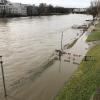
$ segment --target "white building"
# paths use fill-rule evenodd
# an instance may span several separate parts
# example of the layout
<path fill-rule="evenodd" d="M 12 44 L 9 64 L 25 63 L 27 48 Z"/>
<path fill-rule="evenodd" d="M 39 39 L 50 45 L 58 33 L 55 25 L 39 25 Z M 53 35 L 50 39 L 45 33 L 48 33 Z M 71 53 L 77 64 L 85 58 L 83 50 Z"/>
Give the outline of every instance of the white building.
<path fill-rule="evenodd" d="M 27 6 L 25 4 L 17 3 L 10 3 L 6 5 L 6 12 L 9 14 L 18 15 L 22 16 L 26 16 L 27 14 Z"/>
<path fill-rule="evenodd" d="M 0 15 L 1 17 L 12 16 L 27 16 L 28 14 L 28 7 L 32 5 L 23 4 L 19 3 L 12 3 L 6 0 L 0 0 Z M 32 15 L 36 14 L 37 12 L 37 11 L 34 5 L 33 4 L 31 11 L 32 9 Z M 30 13 L 30 8 L 29 11 Z"/>

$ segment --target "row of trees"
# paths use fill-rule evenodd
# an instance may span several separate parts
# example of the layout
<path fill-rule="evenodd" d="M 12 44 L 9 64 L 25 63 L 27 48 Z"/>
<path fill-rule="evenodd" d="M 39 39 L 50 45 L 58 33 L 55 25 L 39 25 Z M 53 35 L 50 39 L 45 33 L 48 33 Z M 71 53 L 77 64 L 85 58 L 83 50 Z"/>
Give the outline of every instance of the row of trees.
<path fill-rule="evenodd" d="M 71 9 L 62 7 L 53 7 L 52 5 L 48 5 L 44 3 L 41 3 L 38 8 L 39 15 L 40 14 L 44 14 L 57 13 L 70 13 L 71 11 Z"/>
<path fill-rule="evenodd" d="M 35 13 L 33 14 L 40 15 L 46 15 L 59 14 L 65 14 L 66 13 L 67 14 L 73 11 L 72 10 L 71 8 L 58 7 L 58 6 L 55 7 L 51 5 L 47 5 L 46 3 L 42 3 L 38 6 L 35 6 L 35 9 L 34 8 L 33 13 L 35 11 Z M 31 6 L 27 8 L 30 10 L 28 10 L 28 14 L 31 15 L 32 15 L 32 10 L 31 9 L 32 7 Z"/>

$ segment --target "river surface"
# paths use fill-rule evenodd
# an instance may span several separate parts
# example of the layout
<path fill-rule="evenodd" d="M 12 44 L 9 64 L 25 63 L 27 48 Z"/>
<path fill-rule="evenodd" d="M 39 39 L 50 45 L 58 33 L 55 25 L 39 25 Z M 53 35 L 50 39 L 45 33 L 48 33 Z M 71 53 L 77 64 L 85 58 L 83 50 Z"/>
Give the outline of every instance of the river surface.
<path fill-rule="evenodd" d="M 91 19 L 92 19 L 92 17 L 88 15 L 72 14 L 68 14 L 70 15 L 65 15 L 55 16 L 57 15 L 51 16 L 32 17 L 20 18 L 16 18 L 0 19 L 0 53 L 3 57 L 3 62 L 6 80 L 6 85 L 8 92 L 13 86 L 15 89 L 16 85 L 18 89 L 19 80 L 24 79 L 30 78 L 30 76 L 32 80 L 32 75 L 37 69 L 41 69 L 41 68 L 50 58 L 53 53 L 54 53 L 55 49 L 60 49 L 61 41 L 61 33 L 64 32 L 63 45 L 63 46 L 72 41 L 77 37 L 77 33 L 81 35 L 81 30 L 76 30 L 71 28 L 73 24 L 78 25 L 88 24 L 89 23 L 84 20 Z M 57 94 L 57 93 L 64 84 L 69 78 L 72 74 L 77 68 L 77 64 L 75 65 L 71 63 L 65 62 L 64 63 L 65 59 L 69 59 L 69 56 L 63 56 L 62 59 L 63 59 L 61 63 L 57 61 L 50 67 L 34 82 L 34 81 L 29 83 L 27 88 L 27 86 L 26 85 L 21 88 L 19 84 L 19 90 L 16 90 L 10 93 L 11 94 L 15 97 L 22 98 L 19 100 L 52 100 Z M 89 47 L 88 46 L 85 42 L 86 37 L 84 34 L 84 36 L 80 38 L 80 39 L 72 49 L 66 51 L 74 54 L 76 54 L 75 53 L 83 55 L 88 51 L 84 50 Z M 3 87 L 1 73 L 0 71 L 0 92 L 2 95 L 3 89 Z M 82 56 L 79 60 L 79 58 L 77 59 L 78 63 L 82 58 Z M 71 55 L 70 59 L 74 59 Z M 22 80 L 21 84 L 25 83 Z M 30 89 L 33 88 L 32 90 Z M 24 91 L 26 90 L 27 92 Z"/>

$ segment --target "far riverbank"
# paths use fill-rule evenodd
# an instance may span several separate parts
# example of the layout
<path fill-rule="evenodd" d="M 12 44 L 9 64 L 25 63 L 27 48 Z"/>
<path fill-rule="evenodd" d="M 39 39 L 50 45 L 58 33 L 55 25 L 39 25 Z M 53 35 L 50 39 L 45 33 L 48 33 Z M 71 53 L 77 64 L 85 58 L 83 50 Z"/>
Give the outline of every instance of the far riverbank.
<path fill-rule="evenodd" d="M 50 13 L 44 14 L 46 13 L 40 13 L 42 14 L 38 14 L 33 16 L 27 16 L 29 15 L 25 16 L 16 15 L 12 15 L 0 16 L 0 18 L 11 18 L 24 17 L 34 17 L 43 16 L 47 16 L 60 15 L 67 15 L 72 13 Z"/>

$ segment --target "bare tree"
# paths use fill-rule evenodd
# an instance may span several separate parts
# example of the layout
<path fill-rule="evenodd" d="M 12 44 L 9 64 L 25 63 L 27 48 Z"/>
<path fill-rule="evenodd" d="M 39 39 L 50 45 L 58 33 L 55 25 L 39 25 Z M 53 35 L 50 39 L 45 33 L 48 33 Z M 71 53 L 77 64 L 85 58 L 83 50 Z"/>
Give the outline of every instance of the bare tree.
<path fill-rule="evenodd" d="M 91 10 L 91 14 L 93 15 L 93 17 L 99 16 L 98 15 L 100 12 L 100 0 L 95 0 L 91 1 L 91 7 L 90 5 Z"/>

